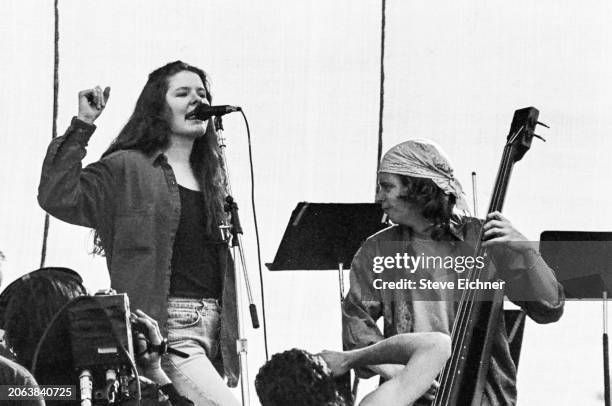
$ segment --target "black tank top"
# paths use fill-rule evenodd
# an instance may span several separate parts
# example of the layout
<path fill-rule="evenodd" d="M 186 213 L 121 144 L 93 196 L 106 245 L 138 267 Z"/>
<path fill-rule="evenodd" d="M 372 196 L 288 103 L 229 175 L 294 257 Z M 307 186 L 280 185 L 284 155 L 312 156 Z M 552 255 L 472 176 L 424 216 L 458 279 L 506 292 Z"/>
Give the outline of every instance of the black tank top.
<path fill-rule="evenodd" d="M 206 220 L 202 192 L 187 189 L 179 185 L 179 189 L 181 204 L 181 213 L 173 247 L 171 266 L 172 271 L 171 275 L 170 296 L 193 298 L 204 298 L 221 299 L 222 279 L 219 263 L 218 245 L 206 231 Z"/>

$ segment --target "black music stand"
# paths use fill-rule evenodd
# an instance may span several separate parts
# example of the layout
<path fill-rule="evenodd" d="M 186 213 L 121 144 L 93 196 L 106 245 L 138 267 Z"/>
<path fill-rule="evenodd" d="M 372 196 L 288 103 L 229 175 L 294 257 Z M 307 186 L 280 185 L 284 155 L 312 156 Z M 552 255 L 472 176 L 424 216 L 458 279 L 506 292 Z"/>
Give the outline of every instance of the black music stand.
<path fill-rule="evenodd" d="M 564 288 L 567 299 L 588 299 L 597 300 L 602 299 L 603 305 L 603 333 L 602 337 L 603 349 L 604 379 L 604 387 L 605 405 L 610 406 L 610 386 L 607 323 L 607 299 L 612 283 L 612 232 L 553 231 L 546 231 L 541 234 L 540 251 L 547 264 L 555 271 L 557 278 Z"/>
<path fill-rule="evenodd" d="M 350 265 L 355 254 L 366 238 L 386 227 L 382 222 L 383 212 L 379 205 L 374 203 L 316 203 L 300 202 L 293 211 L 273 262 L 265 265 L 272 271 L 301 270 L 339 270 L 340 296 L 342 301 L 344 291 L 343 276 L 342 272 L 345 267 Z"/>
<path fill-rule="evenodd" d="M 344 294 L 344 267 L 350 265 L 355 254 L 366 238 L 386 227 L 382 222 L 383 212 L 379 204 L 369 203 L 316 203 L 300 202 L 294 209 L 273 262 L 265 265 L 272 271 L 301 270 L 338 270 L 339 278 L 340 304 Z M 350 373 L 336 379 L 340 391 L 344 394 L 346 399 L 353 399 L 355 395 L 358 381 L 357 376 L 351 392 Z"/>

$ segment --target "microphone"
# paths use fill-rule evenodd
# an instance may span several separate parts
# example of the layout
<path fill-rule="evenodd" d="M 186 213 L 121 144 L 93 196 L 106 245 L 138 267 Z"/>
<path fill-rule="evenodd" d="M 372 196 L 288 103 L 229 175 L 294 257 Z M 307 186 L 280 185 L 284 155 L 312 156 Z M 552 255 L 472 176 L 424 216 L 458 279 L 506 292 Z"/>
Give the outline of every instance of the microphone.
<path fill-rule="evenodd" d="M 213 116 L 219 117 L 232 112 L 241 111 L 241 107 L 235 106 L 225 105 L 215 106 L 211 106 L 207 104 L 202 103 L 198 105 L 194 109 L 184 117 L 187 119 L 196 119 L 204 121 L 208 119 Z"/>

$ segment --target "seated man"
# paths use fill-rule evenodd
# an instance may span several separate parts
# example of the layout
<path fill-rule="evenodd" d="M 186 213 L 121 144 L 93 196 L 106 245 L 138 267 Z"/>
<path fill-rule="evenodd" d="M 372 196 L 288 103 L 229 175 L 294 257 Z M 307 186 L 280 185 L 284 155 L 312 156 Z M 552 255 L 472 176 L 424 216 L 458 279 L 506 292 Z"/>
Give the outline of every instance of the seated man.
<path fill-rule="evenodd" d="M 561 286 L 534 246 L 499 211 L 490 212 L 484 221 L 468 216 L 464 193 L 447 157 L 437 145 L 428 140 L 410 140 L 393 147 L 384 156 L 379 167 L 377 200 L 394 225 L 377 233 L 366 240 L 353 259 L 350 276 L 350 290 L 343 302 L 343 334 L 344 348 L 353 349 L 368 346 L 394 335 L 406 333 L 438 332 L 450 335 L 457 315 L 457 302 L 462 293 L 468 290 L 460 287 L 466 279 L 466 260 L 471 258 L 474 269 L 484 265 L 484 258 L 474 255 L 479 238 L 492 256 L 483 281 L 497 283 L 495 293 L 502 293 L 524 309 L 528 316 L 538 323 L 549 323 L 558 320 L 563 312 L 564 296 Z M 482 393 L 482 405 L 510 406 L 516 404 L 516 367 L 511 357 L 503 318 L 497 316 L 491 337 L 491 356 Z M 397 365 L 372 364 L 358 372 L 362 378 L 377 374 L 388 380 L 398 373 Z M 376 323 L 382 318 L 384 327 L 381 332 Z M 402 284 L 406 281 L 413 284 L 405 289 Z"/>
<path fill-rule="evenodd" d="M 361 401 L 360 406 L 408 406 L 428 391 L 450 354 L 450 340 L 448 336 L 440 333 L 415 333 L 397 335 L 381 341 L 371 346 L 356 350 L 341 352 L 325 351 L 314 356 L 305 351 L 294 349 L 276 354 L 261 368 L 256 378 L 255 385 L 262 406 L 342 406 L 351 404 L 340 395 L 333 377 L 342 375 L 351 369 L 378 364 L 399 364 L 404 365 L 399 373 L 370 393 Z"/>

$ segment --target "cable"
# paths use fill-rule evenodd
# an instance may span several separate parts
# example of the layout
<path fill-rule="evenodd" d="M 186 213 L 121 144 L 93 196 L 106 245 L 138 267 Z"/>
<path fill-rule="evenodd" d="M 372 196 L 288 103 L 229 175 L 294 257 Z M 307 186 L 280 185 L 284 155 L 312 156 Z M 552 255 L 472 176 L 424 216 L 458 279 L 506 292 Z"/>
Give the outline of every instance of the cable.
<path fill-rule="evenodd" d="M 128 361 L 133 372 L 135 376 L 136 383 L 136 387 L 137 405 L 139 406 L 141 405 L 142 395 L 141 385 L 140 378 L 135 362 L 131 358 L 128 351 L 125 348 L 120 342 L 113 329 L 113 332 L 119 348 L 120 348 L 124 356 Z"/>
<path fill-rule="evenodd" d="M 62 313 L 66 310 L 68 306 L 75 302 L 80 296 L 69 301 L 62 306 L 55 314 L 45 329 L 41 337 L 38 342 L 34 353 L 32 359 L 31 373 L 35 376 L 38 359 L 42 346 L 48 335 L 52 329 Z"/>
<path fill-rule="evenodd" d="M 248 121 L 242 109 L 240 111 L 244 119 L 247 131 L 248 148 L 249 156 L 249 162 L 251 182 L 251 202 L 253 214 L 257 251 L 261 296 L 263 328 L 264 340 L 264 344 L 266 360 L 267 362 L 269 359 L 267 333 L 267 325 L 266 321 L 263 276 L 261 264 L 262 263 L 261 256 L 260 242 L 256 212 L 255 195 L 255 191 L 254 170 L 252 152 L 250 129 Z"/>

